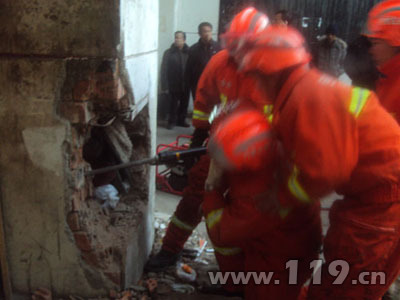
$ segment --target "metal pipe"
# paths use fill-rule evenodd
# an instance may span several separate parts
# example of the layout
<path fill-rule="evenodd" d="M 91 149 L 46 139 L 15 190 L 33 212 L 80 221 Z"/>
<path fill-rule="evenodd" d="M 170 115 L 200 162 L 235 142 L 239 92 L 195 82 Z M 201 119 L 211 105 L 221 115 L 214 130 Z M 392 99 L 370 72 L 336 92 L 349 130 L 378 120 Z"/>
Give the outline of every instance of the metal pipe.
<path fill-rule="evenodd" d="M 139 165 L 148 164 L 154 165 L 157 164 L 158 158 L 156 155 L 155 157 L 143 159 L 135 161 L 128 162 L 112 166 L 96 169 L 85 173 L 85 176 L 93 176 L 99 174 L 105 173 L 126 168 Z"/>

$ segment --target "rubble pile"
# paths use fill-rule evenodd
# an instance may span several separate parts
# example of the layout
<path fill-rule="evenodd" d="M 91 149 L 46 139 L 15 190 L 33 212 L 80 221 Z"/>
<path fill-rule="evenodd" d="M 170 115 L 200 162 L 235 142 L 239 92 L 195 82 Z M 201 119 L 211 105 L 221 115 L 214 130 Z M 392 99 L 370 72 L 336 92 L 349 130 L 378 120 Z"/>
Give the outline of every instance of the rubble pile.
<path fill-rule="evenodd" d="M 118 300 L 166 300 L 174 299 L 178 300 L 189 299 L 207 300 L 228 299 L 241 299 L 239 298 L 227 298 L 220 295 L 206 294 L 199 292 L 204 289 L 211 286 L 208 275 L 208 271 L 218 271 L 218 266 L 214 254 L 214 250 L 206 234 L 201 234 L 199 231 L 195 230 L 185 245 L 181 260 L 174 266 L 172 266 L 162 272 L 144 272 L 142 278 L 138 283 L 130 285 L 126 290 L 122 291 L 110 290 L 108 297 L 88 299 L 91 300 L 105 300 L 109 299 Z M 169 221 L 167 217 L 163 216 L 155 216 L 155 240 L 151 255 L 155 255 L 161 248 L 163 238 Z M 36 294 L 35 300 L 47 300 L 58 299 L 52 295 L 47 289 L 45 294 L 41 291 Z M 87 300 L 78 296 L 70 295 L 68 300 Z"/>

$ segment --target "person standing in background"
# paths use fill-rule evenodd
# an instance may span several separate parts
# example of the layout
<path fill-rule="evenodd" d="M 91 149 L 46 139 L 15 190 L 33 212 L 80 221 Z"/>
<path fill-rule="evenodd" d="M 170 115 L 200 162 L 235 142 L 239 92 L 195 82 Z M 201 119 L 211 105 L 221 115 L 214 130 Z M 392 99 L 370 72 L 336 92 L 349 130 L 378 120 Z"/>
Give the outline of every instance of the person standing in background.
<path fill-rule="evenodd" d="M 169 113 L 167 129 L 171 129 L 176 125 L 184 127 L 189 127 L 185 120 L 187 112 L 189 97 L 189 90 L 184 79 L 185 71 L 188 59 L 189 46 L 186 43 L 186 34 L 182 31 L 176 31 L 174 35 L 176 39 L 169 49 L 164 52 L 161 68 L 161 87 L 163 95 L 168 95 L 169 109 Z"/>
<path fill-rule="evenodd" d="M 190 47 L 189 52 L 189 56 L 186 69 L 185 78 L 188 85 L 192 93 L 193 99 L 195 99 L 197 84 L 202 73 L 205 67 L 212 56 L 222 49 L 217 42 L 212 39 L 212 32 L 213 26 L 208 22 L 201 22 L 198 27 L 198 33 L 200 37 L 199 41 L 195 44 Z"/>
<path fill-rule="evenodd" d="M 361 35 L 354 40 L 355 41 L 350 42 L 348 48 L 346 57 L 344 63 L 344 68 L 346 73 L 352 81 L 352 85 L 358 86 L 372 90 L 376 90 L 376 82 L 379 77 L 379 72 L 374 63 L 372 56 L 369 52 L 371 48 L 371 43 L 365 35 Z"/>
<path fill-rule="evenodd" d="M 277 26 L 281 26 L 285 27 L 289 25 L 290 21 L 289 12 L 286 10 L 280 10 L 276 12 L 272 21 L 273 24 Z"/>
<path fill-rule="evenodd" d="M 332 24 L 327 27 L 325 34 L 320 41 L 318 46 L 317 61 L 317 66 L 320 70 L 337 78 L 339 78 L 344 72 L 344 68 L 343 63 L 346 56 L 347 50 L 347 44 L 341 39 L 337 36 L 337 29 L 336 25 Z"/>

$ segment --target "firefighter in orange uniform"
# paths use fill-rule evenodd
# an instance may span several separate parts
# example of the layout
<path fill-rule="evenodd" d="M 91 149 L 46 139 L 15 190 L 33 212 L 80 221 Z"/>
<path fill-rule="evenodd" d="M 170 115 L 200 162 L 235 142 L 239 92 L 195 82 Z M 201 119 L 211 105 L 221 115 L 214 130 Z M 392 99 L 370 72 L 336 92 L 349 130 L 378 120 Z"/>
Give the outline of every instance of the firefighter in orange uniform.
<path fill-rule="evenodd" d="M 268 17 L 252 8 L 243 11 L 240 24 L 232 27 L 232 38 L 226 46 L 228 50 L 221 51 L 212 57 L 199 80 L 194 107 L 193 122 L 195 129 L 191 147 L 201 146 L 207 137 L 211 126 L 209 120 L 214 106 L 219 105 L 221 111 L 228 113 L 229 109 L 236 106 L 237 100 L 254 89 L 254 81 L 246 81 L 236 70 L 236 65 L 230 55 L 239 47 L 238 40 L 243 32 L 254 33 L 264 29 L 269 25 Z M 184 194 L 168 226 L 163 242 L 162 250 L 146 265 L 149 270 L 161 270 L 160 266 L 170 265 L 175 262 L 180 251 L 196 226 L 200 223 L 202 215 L 201 207 L 204 193 L 204 184 L 207 177 L 210 161 L 208 155 L 203 155 L 189 172 L 189 186 L 184 190 Z M 224 247 L 216 248 L 216 257 L 220 256 L 220 268 L 225 271 L 236 271 L 243 270 L 243 255 L 240 249 Z M 225 289 L 232 292 L 240 291 L 243 287 L 226 284 Z M 270 106 L 259 103 L 263 109 L 268 110 Z"/>
<path fill-rule="evenodd" d="M 305 263 L 317 258 L 321 237 L 321 229 L 318 202 L 312 207 L 303 208 L 297 215 L 286 216 L 287 210 L 270 215 L 263 212 L 259 206 L 266 190 L 266 184 L 273 182 L 273 167 L 267 163 L 266 159 L 256 160 L 253 155 L 251 170 L 242 170 L 237 164 L 234 171 L 225 173 L 226 183 L 230 190 L 228 198 L 223 197 L 223 190 L 206 191 L 203 207 L 209 234 L 213 244 L 218 262 L 222 271 L 244 270 L 265 272 L 275 270 L 277 278 L 282 280 L 282 285 L 256 285 L 252 280 L 245 288 L 246 299 L 289 299 L 296 298 L 302 285 L 310 275 L 310 268 Z M 244 53 L 243 42 L 249 37 L 261 32 L 268 20 L 253 8 L 248 8 L 236 15 L 230 25 L 229 31 L 221 38 L 227 49 L 217 54 L 211 59 L 200 80 L 194 110 L 193 124 L 198 128 L 211 128 L 208 119 L 215 105 L 219 105 L 218 116 L 212 125 L 212 133 L 220 122 L 224 123 L 226 118 L 238 111 L 257 110 L 262 116 L 262 123 L 267 124 L 271 118 L 272 104 L 266 98 L 257 93 L 256 84 L 253 78 L 237 71 L 237 59 Z M 298 284 L 291 286 L 286 285 L 287 280 L 286 262 L 292 258 L 298 258 L 300 262 Z M 253 123 L 258 119 L 249 113 L 241 117 L 240 123 L 254 124 L 256 131 L 250 131 L 254 134 L 261 126 Z M 228 127 L 228 131 L 232 134 L 228 139 L 232 142 L 238 135 Z M 300 224 L 302 228 L 302 233 L 292 230 Z M 262 136 L 249 137 L 251 141 L 258 140 Z M 241 159 L 247 163 L 246 155 Z M 268 154 L 272 159 L 274 151 Z M 243 252 L 245 261 L 243 266 Z"/>
<path fill-rule="evenodd" d="M 233 20 L 225 37 L 229 36 L 229 39 L 224 38 L 223 43 L 226 49 L 221 51 L 213 56 L 203 72 L 199 82 L 194 105 L 193 120 L 193 124 L 196 129 L 201 130 L 211 131 L 222 118 L 243 103 L 250 101 L 262 111 L 268 113 L 271 107 L 263 98 L 261 102 L 256 102 L 259 98 L 250 99 L 251 94 L 249 91 L 255 90 L 254 80 L 237 72 L 237 65 L 234 59 L 234 55 L 240 51 L 240 40 L 244 35 L 252 33 L 260 32 L 269 25 L 268 17 L 253 8 L 247 8 L 240 12 Z M 221 271 L 226 272 L 231 271 L 233 272 L 244 271 L 244 258 L 242 249 L 233 245 L 229 246 L 222 244 L 214 244 L 215 254 Z M 243 290 L 242 286 L 233 284 L 230 279 L 224 288 L 229 291 L 234 291 Z M 210 117 L 213 120 L 211 125 L 209 121 Z M 214 118 L 211 113 L 215 114 Z"/>
<path fill-rule="evenodd" d="M 377 94 L 383 106 L 400 122 L 400 94 L 399 90 L 400 84 L 400 0 L 389 0 L 381 2 L 374 7 L 369 14 L 366 31 L 365 35 L 371 38 L 372 46 L 370 51 L 379 70 L 383 74 L 377 83 Z"/>
<path fill-rule="evenodd" d="M 400 129 L 395 121 L 380 104 L 375 94 L 365 89 L 345 85 L 336 80 L 309 67 L 308 63 L 310 58 L 306 50 L 302 36 L 295 29 L 270 28 L 247 45 L 247 52 L 239 65 L 242 70 L 254 74 L 260 82 L 260 86 L 274 102 L 272 132 L 282 144 L 287 160 L 291 166 L 281 181 L 279 191 L 274 199 L 269 199 L 270 206 L 282 209 L 295 205 L 306 206 L 317 201 L 323 196 L 336 189 L 345 199 L 336 201 L 330 211 L 330 227 L 324 240 L 324 256 L 326 261 L 322 267 L 322 285 L 311 284 L 307 299 L 380 299 L 400 271 L 400 191 L 399 187 L 400 169 Z M 335 284 L 334 260 L 339 260 L 350 267 L 344 266 L 345 278 L 341 277 L 341 284 Z M 372 279 L 361 272 L 385 272 L 382 282 L 365 284 L 365 279 Z"/>
<path fill-rule="evenodd" d="M 270 283 L 256 284 L 256 278 L 252 277 L 245 286 L 245 299 L 297 299 L 303 285 L 311 275 L 310 265 L 311 261 L 317 259 L 321 241 L 320 207 L 318 202 L 306 207 L 299 207 L 292 210 L 287 208 L 271 213 L 264 206 L 272 195 L 276 175 L 274 162 L 278 162 L 279 148 L 269 129 L 269 123 L 265 115 L 260 112 L 255 106 L 238 107 L 220 122 L 212 134 L 208 146 L 212 161 L 225 171 L 224 175 L 225 181 L 211 191 L 206 191 L 203 206 L 209 235 L 214 246 L 235 246 L 243 250 L 245 260 L 244 270 L 247 277 L 252 271 L 259 276 L 264 273 L 267 279 L 269 272 L 275 272 Z M 296 282 L 289 284 L 290 274 L 286 269 L 288 261 L 297 259 Z M 274 283 L 279 280 L 279 284 Z"/>

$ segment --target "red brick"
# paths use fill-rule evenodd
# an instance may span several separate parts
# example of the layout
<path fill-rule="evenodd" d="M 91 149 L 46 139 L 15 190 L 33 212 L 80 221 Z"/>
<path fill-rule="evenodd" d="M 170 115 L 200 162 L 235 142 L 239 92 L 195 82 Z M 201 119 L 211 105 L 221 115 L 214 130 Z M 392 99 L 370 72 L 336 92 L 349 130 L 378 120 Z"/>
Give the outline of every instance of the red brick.
<path fill-rule="evenodd" d="M 71 154 L 70 153 L 69 164 L 69 168 L 72 169 L 76 169 L 83 168 L 85 163 L 83 159 L 82 148 L 78 148 L 78 149 L 73 150 Z"/>
<path fill-rule="evenodd" d="M 85 139 L 84 134 L 80 132 L 77 128 L 72 127 L 71 130 L 71 144 L 73 149 L 82 149 Z"/>
<path fill-rule="evenodd" d="M 117 100 L 122 98 L 126 93 L 125 89 L 120 78 L 113 76 L 111 72 L 109 72 L 99 76 L 98 75 L 95 87 L 95 92 L 94 92 L 96 100 L 106 100 L 108 101 L 113 100 L 117 101 Z"/>
<path fill-rule="evenodd" d="M 118 294 L 117 291 L 113 290 L 110 290 L 109 295 L 109 296 L 111 299 L 115 299 L 118 298 Z"/>
<path fill-rule="evenodd" d="M 93 198 L 94 196 L 94 187 L 92 183 L 93 182 L 87 181 L 86 181 L 85 185 L 86 193 L 86 197 L 89 198 Z"/>
<path fill-rule="evenodd" d="M 92 249 L 90 238 L 86 232 L 81 231 L 79 232 L 75 232 L 74 235 L 76 244 L 79 249 L 83 251 L 91 251 Z"/>
<path fill-rule="evenodd" d="M 82 259 L 89 265 L 99 268 L 101 267 L 100 259 L 95 251 L 90 251 L 88 252 L 83 252 L 81 255 Z"/>
<path fill-rule="evenodd" d="M 94 82 L 93 78 L 88 80 L 83 80 L 79 82 L 74 86 L 73 91 L 73 97 L 74 101 L 89 101 L 93 94 Z"/>
<path fill-rule="evenodd" d="M 72 212 L 70 212 L 67 216 L 67 222 L 70 228 L 73 232 L 81 230 L 80 229 L 79 215 L 78 212 L 74 211 Z"/>
<path fill-rule="evenodd" d="M 121 273 L 119 272 L 104 272 L 104 275 L 108 277 L 112 282 L 119 286 L 121 286 L 121 281 L 122 283 L 121 277 Z"/>
<path fill-rule="evenodd" d="M 74 191 L 71 196 L 72 208 L 73 211 L 79 211 L 86 198 L 86 193 L 85 189 L 78 189 Z"/>
<path fill-rule="evenodd" d="M 81 204 L 82 204 L 80 199 L 76 197 L 72 197 L 72 209 L 75 211 L 79 211 L 81 208 Z"/>
<path fill-rule="evenodd" d="M 83 163 L 81 168 L 74 169 L 70 169 L 69 175 L 69 179 L 68 183 L 71 188 L 74 189 L 80 189 L 84 188 L 86 180 L 85 179 L 84 173 L 85 171 L 85 167 L 84 169 L 85 164 Z"/>
<path fill-rule="evenodd" d="M 88 103 L 87 102 L 77 103 L 66 102 L 62 102 L 60 106 L 60 115 L 64 118 L 68 120 L 73 124 L 87 124 L 91 118 L 91 114 L 88 107 Z"/>

